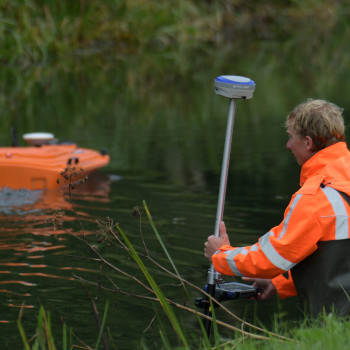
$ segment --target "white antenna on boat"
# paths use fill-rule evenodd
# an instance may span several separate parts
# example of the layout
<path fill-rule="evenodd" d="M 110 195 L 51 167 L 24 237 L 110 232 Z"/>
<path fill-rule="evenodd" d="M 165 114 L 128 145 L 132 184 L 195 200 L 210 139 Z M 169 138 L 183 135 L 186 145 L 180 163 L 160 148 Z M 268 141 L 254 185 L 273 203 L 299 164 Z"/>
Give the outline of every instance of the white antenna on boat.
<path fill-rule="evenodd" d="M 42 132 L 34 132 L 32 133 L 27 133 L 22 136 L 23 138 L 29 145 L 34 146 L 39 146 L 50 143 L 50 142 L 54 140 L 54 136 L 52 133 Z"/>

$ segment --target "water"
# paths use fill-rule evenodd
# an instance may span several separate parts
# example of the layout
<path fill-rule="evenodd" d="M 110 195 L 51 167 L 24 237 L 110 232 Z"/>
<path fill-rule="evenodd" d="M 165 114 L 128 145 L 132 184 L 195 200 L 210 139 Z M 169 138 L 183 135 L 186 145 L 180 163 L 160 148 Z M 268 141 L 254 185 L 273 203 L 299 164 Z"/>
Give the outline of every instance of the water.
<path fill-rule="evenodd" d="M 203 256 L 203 243 L 206 236 L 210 234 L 215 222 L 217 194 L 213 191 L 200 192 L 160 182 L 157 178 L 137 176 L 123 176 L 99 172 L 73 193 L 73 198 L 81 223 L 81 227 L 72 209 L 68 195 L 52 191 L 46 192 L 14 191 L 7 189 L 1 190 L 0 203 L 2 228 L 0 240 L 1 254 L 1 272 L 2 326 L 5 331 L 1 332 L 1 344 L 9 349 L 19 340 L 19 334 L 15 324 L 22 307 L 22 319 L 28 334 L 33 334 L 39 305 L 50 311 L 58 345 L 62 337 L 62 321 L 72 328 L 78 338 L 93 345 L 97 338 L 97 328 L 89 297 L 94 300 L 100 313 L 104 310 L 106 300 L 110 301 L 108 325 L 113 340 L 118 348 L 127 349 L 137 345 L 141 336 L 151 343 L 160 343 L 157 331 L 144 333 L 155 313 L 159 313 L 159 305 L 138 298 L 132 294 L 150 295 L 135 282 L 90 259 L 94 257 L 86 244 L 77 238 L 85 235 L 113 264 L 144 281 L 134 263 L 123 250 L 115 246 L 110 246 L 97 238 L 98 225 L 96 219 L 113 218 L 113 224 L 118 223 L 138 249 L 143 250 L 139 226 L 139 219 L 131 214 L 136 205 L 142 213 L 142 236 L 152 257 L 169 268 L 169 264 L 146 219 L 142 201 L 145 200 L 160 233 L 181 275 L 190 282 L 201 287 L 205 284 L 208 263 Z M 280 206 L 286 202 L 286 198 L 272 198 L 264 208 L 265 198 L 240 193 L 229 197 L 226 208 L 228 229 L 232 227 L 232 244 L 247 244 L 256 240 L 267 228 L 267 222 L 273 222 L 281 215 Z M 153 267 L 152 272 L 160 283 L 173 285 L 164 288 L 168 296 L 182 304 L 184 296 L 180 287 L 174 287 L 174 281 Z M 254 308 L 250 301 L 230 302 L 232 310 L 241 316 L 248 311 L 249 319 L 253 318 Z M 190 333 L 198 333 L 198 325 L 193 315 L 180 313 L 181 318 Z M 55 215 L 56 210 L 64 210 L 63 225 L 54 230 L 52 219 Z M 275 302 L 260 312 L 267 318 L 272 317 Z M 96 285 L 113 289 L 119 288 L 131 296 L 105 291 Z M 190 291 L 193 298 L 201 295 L 196 291 Z M 90 281 L 85 283 L 87 293 L 80 279 Z"/>

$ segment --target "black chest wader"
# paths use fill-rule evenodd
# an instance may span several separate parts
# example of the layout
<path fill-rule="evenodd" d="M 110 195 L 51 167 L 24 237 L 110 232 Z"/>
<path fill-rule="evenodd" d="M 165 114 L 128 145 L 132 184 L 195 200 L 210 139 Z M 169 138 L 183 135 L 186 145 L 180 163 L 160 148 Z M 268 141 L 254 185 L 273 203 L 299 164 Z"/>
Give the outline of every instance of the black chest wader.
<path fill-rule="evenodd" d="M 344 239 L 342 240 L 322 241 L 318 242 L 318 248 L 315 252 L 291 269 L 293 280 L 301 303 L 311 315 L 315 317 L 324 310 L 328 313 L 333 311 L 339 316 L 350 316 L 350 239 Z M 350 207 L 350 197 L 345 193 L 338 191 L 347 203 Z"/>
<path fill-rule="evenodd" d="M 350 315 L 350 239 L 342 239 L 344 240 L 324 241 L 318 242 L 318 248 L 315 252 L 291 269 L 293 279 L 302 307 L 315 318 L 323 309 L 327 313 L 334 312 L 341 317 Z"/>

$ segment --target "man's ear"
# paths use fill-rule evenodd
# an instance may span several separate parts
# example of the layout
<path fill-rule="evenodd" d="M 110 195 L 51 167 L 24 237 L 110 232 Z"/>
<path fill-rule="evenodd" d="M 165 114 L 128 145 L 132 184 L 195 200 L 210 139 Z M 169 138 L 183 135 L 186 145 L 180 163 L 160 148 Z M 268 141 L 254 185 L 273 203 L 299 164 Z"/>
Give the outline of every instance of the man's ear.
<path fill-rule="evenodd" d="M 306 141 L 306 146 L 308 151 L 312 151 L 313 145 L 313 141 L 311 137 L 309 136 L 307 136 L 305 137 Z"/>

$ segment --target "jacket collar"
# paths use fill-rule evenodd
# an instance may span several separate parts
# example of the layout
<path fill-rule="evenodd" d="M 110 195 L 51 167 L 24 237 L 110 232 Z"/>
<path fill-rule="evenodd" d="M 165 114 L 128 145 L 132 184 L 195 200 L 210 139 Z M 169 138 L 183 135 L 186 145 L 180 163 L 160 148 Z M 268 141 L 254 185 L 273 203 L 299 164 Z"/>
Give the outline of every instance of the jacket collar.
<path fill-rule="evenodd" d="M 300 180 L 300 187 L 306 182 L 306 180 L 317 175 L 324 175 L 324 179 L 328 176 L 328 172 L 326 168 L 328 168 L 331 163 L 338 159 L 349 155 L 350 153 L 345 142 L 338 142 L 318 152 L 305 162 L 301 169 Z"/>

